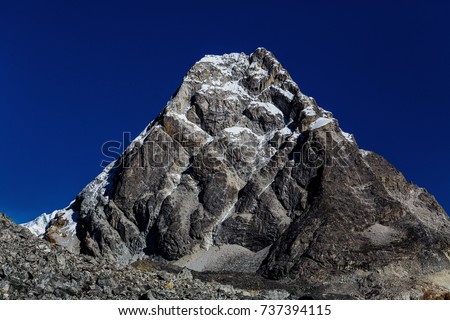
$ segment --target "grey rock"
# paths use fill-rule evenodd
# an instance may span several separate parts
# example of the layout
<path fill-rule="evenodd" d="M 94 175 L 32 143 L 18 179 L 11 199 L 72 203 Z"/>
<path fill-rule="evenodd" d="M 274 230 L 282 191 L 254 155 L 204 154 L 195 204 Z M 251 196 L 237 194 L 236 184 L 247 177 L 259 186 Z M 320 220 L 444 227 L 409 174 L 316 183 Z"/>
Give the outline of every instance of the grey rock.
<path fill-rule="evenodd" d="M 59 255 L 56 257 L 56 261 L 59 266 L 63 269 L 66 267 L 66 261 L 64 257 Z"/>
<path fill-rule="evenodd" d="M 159 271 L 156 273 L 158 278 L 165 281 L 170 281 L 174 280 L 174 275 L 168 272 L 164 271 Z"/>
<path fill-rule="evenodd" d="M 269 290 L 265 291 L 265 295 L 267 299 L 272 300 L 285 300 L 289 298 L 290 297 L 290 293 L 288 291 L 279 289 L 281 290 Z"/>
<path fill-rule="evenodd" d="M 101 288 L 110 287 L 116 287 L 117 285 L 113 278 L 108 278 L 105 277 L 97 279 L 97 283 Z"/>
<path fill-rule="evenodd" d="M 230 285 L 220 285 L 218 289 L 220 291 L 227 294 L 235 294 L 236 291 L 234 287 Z"/>
<path fill-rule="evenodd" d="M 186 280 L 193 280 L 193 276 L 190 270 L 184 268 L 181 272 L 177 274 L 177 279 Z"/>
<path fill-rule="evenodd" d="M 1 281 L 0 282 L 0 293 L 5 294 L 7 294 L 9 292 L 10 286 L 9 282 L 3 280 Z"/>
<path fill-rule="evenodd" d="M 149 290 L 143 294 L 139 299 L 142 300 L 156 300 L 156 299 L 153 294 L 151 290 Z"/>
<path fill-rule="evenodd" d="M 33 254 L 31 254 L 26 257 L 26 261 L 31 262 L 37 261 L 36 260 L 36 256 Z"/>
<path fill-rule="evenodd" d="M 10 266 L 6 265 L 5 265 L 0 268 L 0 278 L 3 278 L 9 276 L 13 271 L 13 270 Z"/>

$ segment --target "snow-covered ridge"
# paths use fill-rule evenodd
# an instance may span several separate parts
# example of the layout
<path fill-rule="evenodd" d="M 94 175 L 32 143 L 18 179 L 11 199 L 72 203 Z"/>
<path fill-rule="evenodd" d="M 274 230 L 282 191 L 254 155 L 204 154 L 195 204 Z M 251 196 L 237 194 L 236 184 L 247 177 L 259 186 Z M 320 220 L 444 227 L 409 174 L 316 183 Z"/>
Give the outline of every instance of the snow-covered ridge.
<path fill-rule="evenodd" d="M 371 151 L 365 150 L 363 149 L 359 149 L 360 154 L 364 157 L 370 156 L 369 155 L 373 152 Z"/>
<path fill-rule="evenodd" d="M 21 224 L 23 226 L 28 229 L 37 236 L 42 238 L 44 235 L 47 227 L 52 219 L 54 219 L 57 215 L 61 215 L 62 218 L 68 221 L 68 223 L 65 227 L 61 228 L 61 232 L 65 232 L 68 236 L 76 234 L 76 226 L 78 215 L 78 213 L 73 210 L 72 207 L 73 201 L 69 206 L 65 208 L 60 210 L 56 210 L 48 214 L 44 213 L 39 216 L 33 220 L 29 222 Z"/>
<path fill-rule="evenodd" d="M 346 132 L 345 133 L 342 129 L 340 130 L 342 135 L 343 135 L 346 140 L 352 143 L 354 143 L 355 142 L 354 135 Z"/>
<path fill-rule="evenodd" d="M 34 234 L 39 237 L 43 237 L 44 234 L 47 226 L 50 221 L 56 216 L 57 211 L 53 211 L 53 212 L 49 214 L 45 213 L 42 214 L 33 220 L 26 223 L 20 224 L 24 227 L 27 228 Z"/>
<path fill-rule="evenodd" d="M 229 53 L 231 54 L 219 55 L 207 55 L 195 64 L 195 67 L 200 68 L 213 66 L 217 70 L 222 74 L 215 77 L 213 77 L 209 80 L 212 80 L 212 84 L 218 85 L 222 76 L 231 77 L 233 76 L 233 66 L 240 68 L 249 68 L 249 63 L 248 56 L 244 53 Z"/>
<path fill-rule="evenodd" d="M 221 64 L 226 62 L 228 60 L 232 60 L 237 61 L 242 57 L 246 57 L 245 53 L 229 53 L 231 54 L 217 55 L 206 55 L 198 62 L 205 62 L 217 64 Z"/>
<path fill-rule="evenodd" d="M 106 190 L 109 184 L 113 174 L 116 165 L 116 161 L 109 163 L 100 174 L 83 189 L 80 194 L 83 196 L 83 210 L 87 212 L 95 207 L 101 197 L 107 200 Z M 136 138 L 132 143 L 132 144 L 136 142 Z"/>

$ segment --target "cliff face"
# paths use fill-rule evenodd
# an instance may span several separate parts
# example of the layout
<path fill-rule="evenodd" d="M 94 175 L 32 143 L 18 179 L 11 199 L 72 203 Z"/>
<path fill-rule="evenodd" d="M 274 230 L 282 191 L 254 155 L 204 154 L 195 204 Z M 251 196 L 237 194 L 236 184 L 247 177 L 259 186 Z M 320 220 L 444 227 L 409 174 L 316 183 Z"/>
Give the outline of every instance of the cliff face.
<path fill-rule="evenodd" d="M 159 256 L 195 270 L 255 272 L 272 279 L 300 279 L 312 287 L 329 282 L 330 287 L 324 290 L 335 290 L 332 280 L 345 276 L 350 284 L 358 276 L 359 286 L 347 289 L 369 297 L 377 295 L 373 288 L 399 273 L 409 279 L 450 269 L 450 225 L 447 215 L 431 195 L 424 190 L 407 182 L 401 174 L 380 156 L 360 149 L 352 136 L 342 131 L 331 113 L 319 107 L 314 99 L 303 95 L 287 72 L 269 51 L 260 48 L 250 55 L 232 54 L 221 56 L 207 56 L 195 64 L 184 78 L 180 87 L 157 118 L 147 127 L 116 162 L 112 164 L 80 193 L 70 210 L 77 214 L 77 235 L 82 253 L 127 263 L 145 255 Z M 366 283 L 369 276 L 372 284 Z"/>

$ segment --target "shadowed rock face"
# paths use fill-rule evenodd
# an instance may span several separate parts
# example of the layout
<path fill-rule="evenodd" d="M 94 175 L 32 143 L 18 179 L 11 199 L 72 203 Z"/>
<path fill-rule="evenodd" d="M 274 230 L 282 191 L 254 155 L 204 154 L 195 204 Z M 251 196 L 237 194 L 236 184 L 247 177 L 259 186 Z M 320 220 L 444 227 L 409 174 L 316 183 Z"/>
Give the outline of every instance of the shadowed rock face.
<path fill-rule="evenodd" d="M 125 151 L 121 158 L 111 165 L 79 194 L 72 208 L 79 213 L 77 228 L 82 253 L 110 258 L 125 264 L 143 255 L 157 255 L 169 260 L 183 260 L 185 265 L 204 265 L 198 270 L 207 270 L 205 259 L 210 249 L 225 248 L 235 261 L 272 279 L 299 279 L 312 285 L 345 275 L 349 280 L 357 272 L 362 278 L 373 277 L 372 283 L 384 282 L 385 278 L 373 275 L 382 272 L 388 277 L 404 272 L 408 278 L 450 269 L 450 225 L 447 215 L 431 195 L 423 189 L 411 184 L 383 158 L 371 152 L 360 150 L 352 136 L 343 132 L 331 113 L 319 107 L 313 99 L 302 94 L 287 72 L 269 51 L 260 48 L 250 55 L 238 54 L 207 56 L 195 64 L 184 78 L 180 87 L 160 114 Z M 227 271 L 227 262 L 214 266 L 215 271 Z M 369 290 L 366 297 L 378 295 Z"/>

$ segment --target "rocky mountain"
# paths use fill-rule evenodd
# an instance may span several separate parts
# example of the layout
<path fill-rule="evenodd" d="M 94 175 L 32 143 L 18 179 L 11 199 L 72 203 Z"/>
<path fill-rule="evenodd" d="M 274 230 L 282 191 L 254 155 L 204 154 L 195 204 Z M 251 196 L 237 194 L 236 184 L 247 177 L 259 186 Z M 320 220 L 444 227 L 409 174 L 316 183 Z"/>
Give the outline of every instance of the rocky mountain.
<path fill-rule="evenodd" d="M 359 148 L 353 136 L 342 131 L 331 113 L 319 107 L 314 99 L 303 94 L 287 72 L 270 51 L 260 48 L 250 55 L 236 54 L 204 57 L 190 69 L 180 86 L 161 113 L 128 147 L 120 158 L 109 166 L 79 194 L 68 208 L 52 216 L 49 223 L 40 221 L 26 225 L 31 229 L 40 223 L 35 234 L 42 233 L 47 240 L 68 247 L 71 251 L 116 262 L 125 265 L 147 256 L 194 270 L 241 275 L 248 273 L 285 283 L 299 285 L 298 290 L 305 293 L 347 295 L 354 298 L 419 298 L 428 284 L 436 290 L 450 290 L 450 224 L 447 214 L 427 191 L 406 181 L 402 174 L 379 155 Z"/>

